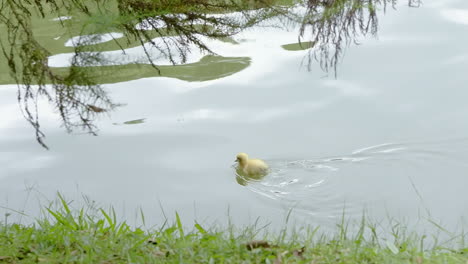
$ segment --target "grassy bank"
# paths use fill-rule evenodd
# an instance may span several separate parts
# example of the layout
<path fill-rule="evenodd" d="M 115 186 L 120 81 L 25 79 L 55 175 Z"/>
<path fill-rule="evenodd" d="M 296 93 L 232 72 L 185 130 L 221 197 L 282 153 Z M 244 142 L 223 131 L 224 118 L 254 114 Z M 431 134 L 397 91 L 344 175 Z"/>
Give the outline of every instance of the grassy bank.
<path fill-rule="evenodd" d="M 45 208 L 46 215 L 31 225 L 25 225 L 8 223 L 8 214 L 0 225 L 0 263 L 278 263 L 435 263 L 468 263 L 468 250 L 462 246 L 452 249 L 436 246 L 428 248 L 422 244 L 426 236 L 419 237 L 415 235 L 405 236 L 395 232 L 391 241 L 379 238 L 373 226 L 361 221 L 359 230 L 351 235 L 344 223 L 337 226 L 336 235 L 319 235 L 318 228 L 268 234 L 264 229 L 249 227 L 239 230 L 232 226 L 223 229 L 203 227 L 196 222 L 192 228 L 185 227 L 177 214 L 173 224 L 165 224 L 159 228 L 134 228 L 123 222 L 118 222 L 114 212 L 100 209 L 91 212 L 87 209 L 74 211 L 61 199 L 62 205 L 57 209 Z"/>

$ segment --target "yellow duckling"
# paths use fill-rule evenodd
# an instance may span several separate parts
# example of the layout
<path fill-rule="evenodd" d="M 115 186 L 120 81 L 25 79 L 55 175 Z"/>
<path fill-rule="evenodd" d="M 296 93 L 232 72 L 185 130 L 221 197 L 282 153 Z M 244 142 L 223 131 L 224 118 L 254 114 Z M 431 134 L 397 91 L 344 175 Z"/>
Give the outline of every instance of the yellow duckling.
<path fill-rule="evenodd" d="M 246 180 L 250 179 L 259 180 L 268 174 L 269 168 L 267 164 L 263 161 L 259 159 L 250 159 L 246 153 L 238 153 L 235 161 L 238 162 L 238 166 L 236 169 L 238 176 L 242 176 Z M 238 181 L 240 184 L 239 178 Z M 244 185 L 246 184 L 241 184 Z"/>

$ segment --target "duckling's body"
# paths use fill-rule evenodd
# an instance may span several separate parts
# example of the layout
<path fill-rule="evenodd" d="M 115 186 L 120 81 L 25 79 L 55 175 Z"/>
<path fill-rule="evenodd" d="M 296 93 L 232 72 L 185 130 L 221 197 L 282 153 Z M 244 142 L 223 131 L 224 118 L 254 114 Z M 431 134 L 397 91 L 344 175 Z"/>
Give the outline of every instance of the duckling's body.
<path fill-rule="evenodd" d="M 265 162 L 259 159 L 249 159 L 248 155 L 245 153 L 239 153 L 237 156 L 236 161 L 239 165 L 236 170 L 238 174 L 247 178 L 259 180 L 268 174 L 269 167 L 268 166 Z"/>

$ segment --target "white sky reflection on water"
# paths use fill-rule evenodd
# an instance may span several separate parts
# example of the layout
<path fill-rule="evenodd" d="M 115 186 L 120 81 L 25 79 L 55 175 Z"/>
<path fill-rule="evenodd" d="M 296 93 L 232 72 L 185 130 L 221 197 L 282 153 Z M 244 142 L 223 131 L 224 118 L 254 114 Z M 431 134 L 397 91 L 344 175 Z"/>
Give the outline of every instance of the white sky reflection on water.
<path fill-rule="evenodd" d="M 81 36 L 77 36 L 73 37 L 66 41 L 64 45 L 67 47 L 74 47 L 85 44 L 88 45 L 102 43 L 110 41 L 114 39 L 122 38 L 124 36 L 122 33 L 114 32 L 109 32 L 111 33 L 101 34 L 85 35 Z"/>
<path fill-rule="evenodd" d="M 468 9 L 442 9 L 441 12 L 442 17 L 447 20 L 452 22 L 464 25 L 468 25 Z"/>
<path fill-rule="evenodd" d="M 257 57 L 268 52 L 274 52 L 269 55 L 273 56 L 278 53 L 287 53 L 280 46 L 284 44 L 293 43 L 297 42 L 297 34 L 292 31 L 285 34 L 284 30 L 274 29 L 264 29 L 260 31 L 253 29 L 235 36 L 235 38 L 244 40 L 238 44 L 234 44 L 211 39 L 205 37 L 200 35 L 198 37 L 209 46 L 212 51 L 219 55 L 227 57 L 245 56 L 252 57 Z M 99 65 L 119 65 L 131 63 L 141 63 L 148 64 L 150 63 L 145 54 L 143 47 L 138 46 L 131 48 L 125 49 L 125 54 L 120 50 L 102 52 L 101 57 L 107 62 Z M 64 53 L 49 57 L 49 65 L 52 67 L 65 67 L 70 66 L 74 53 Z M 152 48 L 150 44 L 145 44 L 146 48 L 151 56 L 154 63 L 158 65 L 172 65 L 170 60 L 156 49 Z M 192 51 L 188 54 L 186 63 L 195 63 L 208 53 L 201 52 L 198 48 L 192 45 L 190 49 Z M 163 37 L 152 39 L 157 45 L 161 45 L 169 38 Z M 174 45 L 175 60 L 179 61 L 175 47 Z M 260 32 L 263 38 L 256 38 Z"/>

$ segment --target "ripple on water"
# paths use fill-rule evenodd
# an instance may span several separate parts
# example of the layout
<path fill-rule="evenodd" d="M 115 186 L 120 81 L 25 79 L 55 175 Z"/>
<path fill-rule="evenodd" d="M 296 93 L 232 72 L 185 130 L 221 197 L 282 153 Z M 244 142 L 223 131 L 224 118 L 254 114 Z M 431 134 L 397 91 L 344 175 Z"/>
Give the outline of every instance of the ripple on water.
<path fill-rule="evenodd" d="M 266 202 L 292 209 L 297 213 L 328 219 L 341 217 L 344 209 L 347 216 L 362 216 L 363 212 L 371 205 L 379 210 L 391 210 L 395 208 L 412 212 L 417 212 L 416 205 L 433 206 L 437 203 L 424 203 L 421 199 L 432 199 L 432 194 L 438 191 L 442 195 L 452 192 L 449 185 L 468 184 L 468 180 L 453 175 L 447 178 L 445 172 L 460 171 L 461 167 L 467 169 L 468 165 L 464 158 L 468 153 L 468 139 L 410 143 L 386 143 L 359 149 L 348 155 L 300 160 L 266 160 L 270 167 L 270 173 L 265 177 L 259 180 L 244 179 L 244 184 L 248 189 L 257 194 Z M 446 190 L 439 188 L 437 183 L 442 179 L 449 182 Z M 417 188 L 426 191 L 426 196 L 422 198 Z M 441 208 L 425 208 L 431 210 L 438 210 Z"/>

